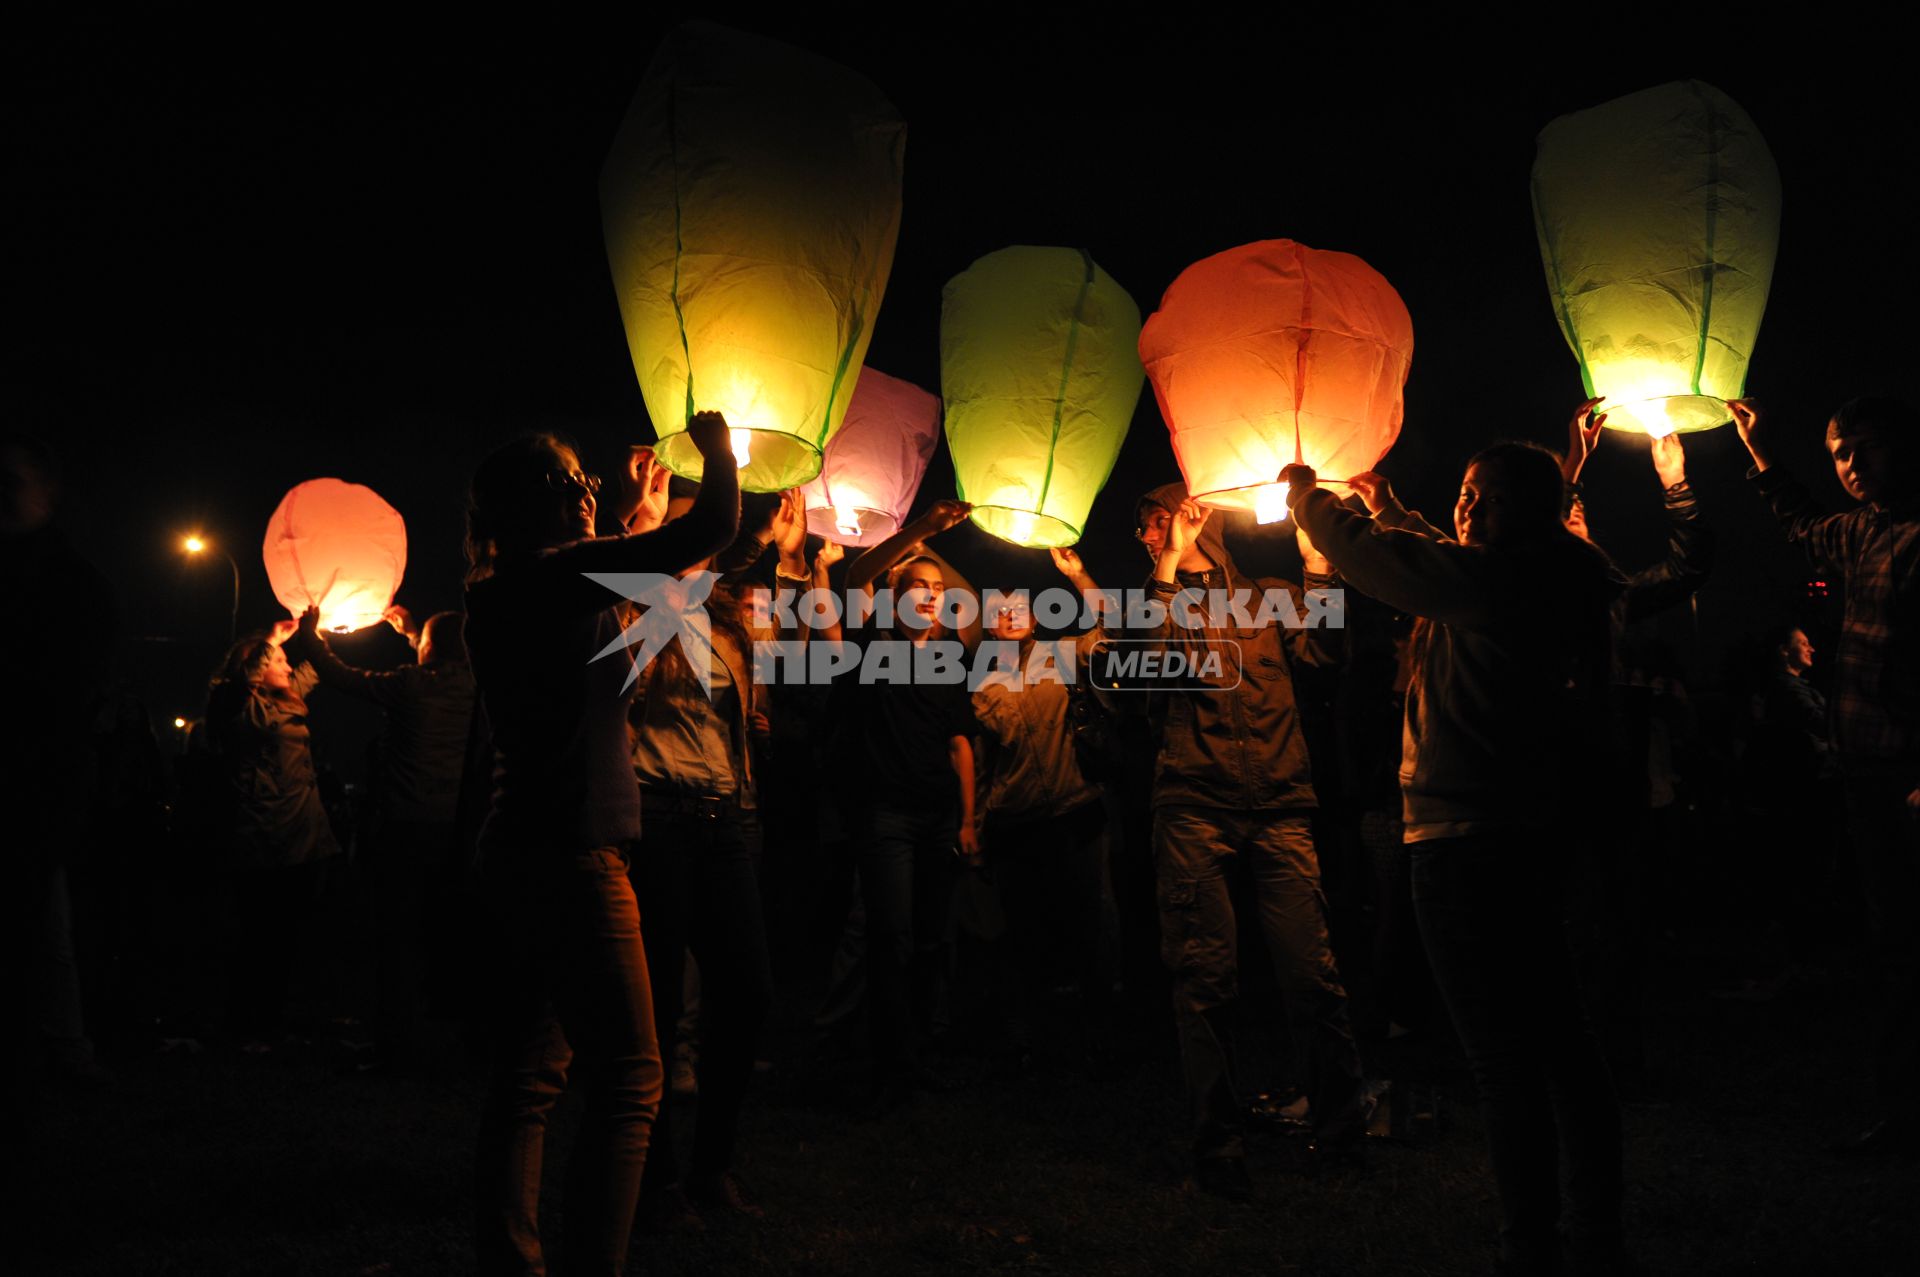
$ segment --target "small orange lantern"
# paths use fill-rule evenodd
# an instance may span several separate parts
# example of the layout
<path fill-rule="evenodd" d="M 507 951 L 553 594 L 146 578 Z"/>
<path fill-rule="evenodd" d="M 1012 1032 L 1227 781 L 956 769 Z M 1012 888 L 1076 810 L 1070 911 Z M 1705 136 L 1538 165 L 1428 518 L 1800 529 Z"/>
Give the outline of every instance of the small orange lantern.
<path fill-rule="evenodd" d="M 401 515 L 370 488 L 330 477 L 303 482 L 288 492 L 270 518 L 263 547 L 265 567 L 276 597 L 296 618 L 310 606 L 320 607 L 320 627 L 332 631 L 350 631 L 373 625 L 382 619 L 404 576 L 406 561 L 406 529 Z"/>

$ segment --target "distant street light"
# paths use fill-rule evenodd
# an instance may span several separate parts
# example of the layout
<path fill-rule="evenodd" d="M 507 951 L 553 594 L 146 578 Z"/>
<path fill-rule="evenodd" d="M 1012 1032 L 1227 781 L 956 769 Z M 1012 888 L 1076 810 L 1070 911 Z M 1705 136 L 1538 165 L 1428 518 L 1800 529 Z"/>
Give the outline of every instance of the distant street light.
<path fill-rule="evenodd" d="M 182 547 L 189 556 L 197 556 L 211 549 L 226 559 L 232 572 L 232 595 L 231 599 L 229 641 L 233 641 L 237 636 L 237 615 L 240 590 L 240 576 L 237 564 L 230 553 L 219 547 L 215 546 L 199 534 L 189 534 L 182 541 Z"/>

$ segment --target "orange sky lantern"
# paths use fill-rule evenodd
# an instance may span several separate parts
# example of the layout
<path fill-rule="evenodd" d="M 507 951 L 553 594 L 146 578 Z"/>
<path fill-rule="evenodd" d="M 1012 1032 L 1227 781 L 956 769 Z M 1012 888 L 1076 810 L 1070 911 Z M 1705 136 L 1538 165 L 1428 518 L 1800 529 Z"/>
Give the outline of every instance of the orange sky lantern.
<path fill-rule="evenodd" d="M 297 618 L 308 606 L 319 606 L 321 629 L 333 631 L 357 630 L 380 622 L 404 577 L 407 553 L 406 529 L 401 515 L 370 488 L 331 477 L 300 483 L 286 494 L 269 520 L 263 547 L 264 562 L 275 597 Z"/>
<path fill-rule="evenodd" d="M 1304 461 L 1332 484 L 1373 468 L 1396 440 L 1404 416 L 1402 395 L 1414 344 L 1407 306 L 1383 277 L 1355 255 L 1309 248 L 1289 240 L 1268 240 L 1244 245 L 1196 262 L 1175 279 L 1141 333 L 1140 352 L 1189 491 L 1208 506 L 1253 513 L 1261 523 L 1285 518 L 1287 490 L 1275 480 L 1283 466 Z"/>

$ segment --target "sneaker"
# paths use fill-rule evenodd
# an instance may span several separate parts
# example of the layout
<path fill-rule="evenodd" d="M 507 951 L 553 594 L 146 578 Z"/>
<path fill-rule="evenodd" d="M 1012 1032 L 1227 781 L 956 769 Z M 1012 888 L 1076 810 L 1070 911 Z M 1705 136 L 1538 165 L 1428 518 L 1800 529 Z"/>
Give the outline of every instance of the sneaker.
<path fill-rule="evenodd" d="M 1253 1196 L 1253 1186 L 1243 1157 L 1224 1156 L 1201 1158 L 1196 1163 L 1194 1177 L 1195 1185 L 1203 1192 L 1232 1202 L 1249 1202 Z"/>

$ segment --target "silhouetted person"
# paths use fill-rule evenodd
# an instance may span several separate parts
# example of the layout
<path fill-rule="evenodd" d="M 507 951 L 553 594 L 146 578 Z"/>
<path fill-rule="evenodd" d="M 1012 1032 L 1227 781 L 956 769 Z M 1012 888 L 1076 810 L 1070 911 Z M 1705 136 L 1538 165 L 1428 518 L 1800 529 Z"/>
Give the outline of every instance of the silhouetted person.
<path fill-rule="evenodd" d="M 228 957 L 228 1024 L 248 1054 L 267 1054 L 285 1031 L 290 981 L 321 897 L 327 863 L 340 853 L 322 797 L 312 754 L 306 699 L 319 678 L 289 620 L 270 633 L 249 636 L 234 643 L 210 685 L 205 720 L 224 790 L 224 835 L 230 875 L 232 915 Z"/>
<path fill-rule="evenodd" d="M 366 850 L 355 859 L 367 885 L 374 932 L 377 988 L 373 1028 L 376 1056 L 364 1067 L 383 1072 L 407 1063 L 434 954 L 451 949 L 444 882 L 455 867 L 454 844 L 457 801 L 476 693 L 463 637 L 464 618 L 457 612 L 438 613 L 414 636 L 416 661 L 386 671 L 355 668 L 334 655 L 318 625 L 318 608 L 300 618 L 306 649 L 322 684 L 379 705 L 385 712 L 386 728 L 376 776 Z M 388 616 L 405 635 L 405 614 L 396 608 Z"/>
<path fill-rule="evenodd" d="M 1504 1217 L 1503 1260 L 1516 1272 L 1558 1271 L 1561 1215 L 1559 1153 L 1567 1162 L 1571 1243 L 1577 1254 L 1607 1264 L 1621 1254 L 1621 1131 L 1607 1064 L 1581 1007 L 1566 924 L 1565 884 L 1586 786 L 1569 782 L 1588 771 L 1591 743 L 1602 728 L 1609 663 L 1609 609 L 1621 583 L 1604 555 L 1570 533 L 1562 523 L 1563 480 L 1554 455 L 1533 445 L 1506 443 L 1484 450 L 1467 466 L 1454 516 L 1456 540 L 1398 504 L 1382 477 L 1365 473 L 1350 479 L 1372 520 L 1344 508 L 1303 465 L 1282 471 L 1297 521 L 1355 589 L 1423 619 L 1415 638 L 1415 679 L 1408 693 L 1401 777 L 1416 911 L 1434 973 L 1479 1086 Z"/>
<path fill-rule="evenodd" d="M 1836 1147 L 1845 1153 L 1920 1147 L 1920 781 L 1920 414 L 1900 400 L 1873 397 L 1850 400 L 1827 423 L 1826 445 L 1842 488 L 1862 505 L 1843 514 L 1823 514 L 1801 484 L 1775 464 L 1757 406 L 1744 400 L 1729 403 L 1755 465 L 1749 474 L 1790 537 L 1843 576 L 1844 608 L 1830 704 L 1832 740 L 1844 774 L 1848 829 L 1867 890 L 1869 918 L 1887 998 L 1873 1054 L 1881 1114 L 1870 1126 Z"/>
<path fill-rule="evenodd" d="M 687 431 L 705 462 L 706 479 L 690 513 L 667 527 L 634 536 L 592 537 L 599 479 L 582 473 L 573 448 L 549 434 L 508 443 L 481 463 L 473 478 L 468 534 L 467 638 L 473 670 L 490 727 L 494 762 L 490 810 L 479 836 L 480 870 L 504 950 L 505 968 L 488 1002 L 494 1015 L 492 1074 L 476 1156 L 476 1245 L 482 1273 L 544 1272 L 538 1225 L 541 1166 L 549 1114 L 574 1073 L 586 1093 L 586 1110 L 573 1152 L 566 1195 L 567 1267 L 575 1273 L 622 1273 L 662 1077 L 639 913 L 627 875 L 630 846 L 641 836 L 641 806 L 628 749 L 627 714 L 633 691 L 631 653 L 622 644 L 619 598 L 583 573 L 675 573 L 730 542 L 739 518 L 737 474 L 725 422 L 716 412 L 695 415 Z M 645 473 L 626 491 L 636 503 L 647 485 Z"/>

